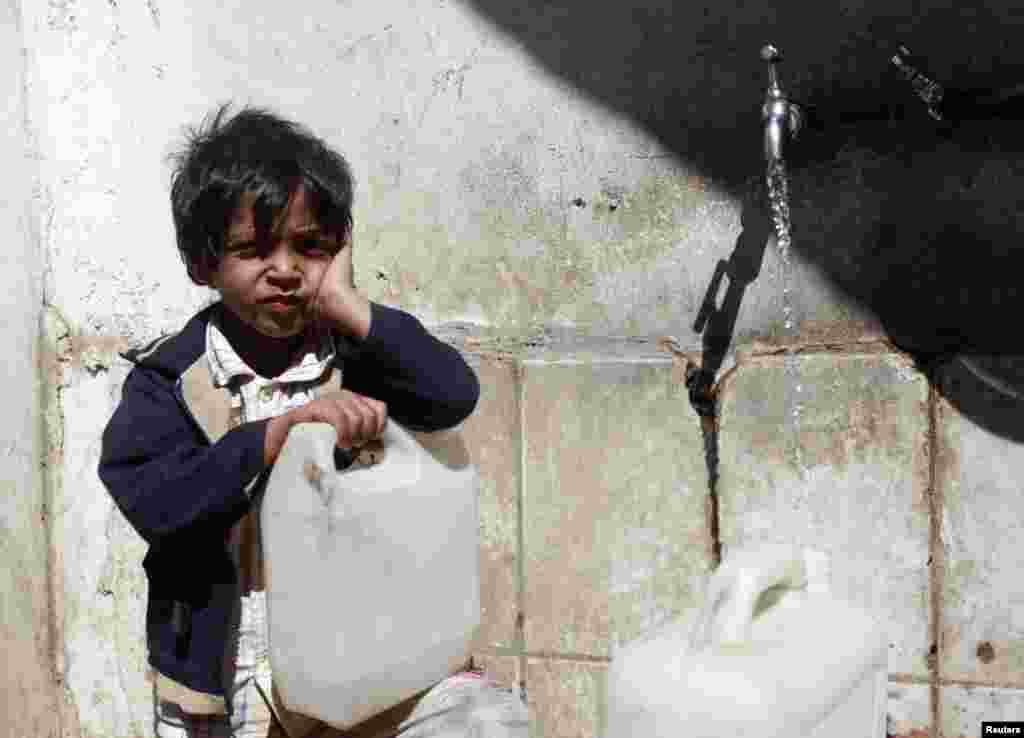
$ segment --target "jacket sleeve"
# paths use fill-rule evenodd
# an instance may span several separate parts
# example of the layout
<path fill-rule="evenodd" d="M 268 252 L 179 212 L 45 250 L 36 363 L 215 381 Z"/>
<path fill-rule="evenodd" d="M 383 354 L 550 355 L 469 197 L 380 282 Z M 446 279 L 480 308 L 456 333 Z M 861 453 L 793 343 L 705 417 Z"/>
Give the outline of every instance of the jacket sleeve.
<path fill-rule="evenodd" d="M 473 412 L 479 397 L 480 388 L 477 376 L 457 350 L 432 336 L 415 317 L 402 311 L 372 302 L 370 334 L 362 341 L 354 344 L 354 351 L 344 360 L 343 386 L 350 390 L 385 402 L 388 407 L 388 415 L 412 430 L 433 431 L 449 428 L 459 424 Z"/>
<path fill-rule="evenodd" d="M 124 383 L 121 401 L 103 433 L 99 476 L 126 518 L 146 541 L 153 544 L 182 533 L 227 531 L 249 508 L 248 489 L 264 470 L 263 448 L 267 421 L 247 423 L 231 430 L 211 446 L 175 398 L 173 382 L 151 370 L 135 367 Z"/>

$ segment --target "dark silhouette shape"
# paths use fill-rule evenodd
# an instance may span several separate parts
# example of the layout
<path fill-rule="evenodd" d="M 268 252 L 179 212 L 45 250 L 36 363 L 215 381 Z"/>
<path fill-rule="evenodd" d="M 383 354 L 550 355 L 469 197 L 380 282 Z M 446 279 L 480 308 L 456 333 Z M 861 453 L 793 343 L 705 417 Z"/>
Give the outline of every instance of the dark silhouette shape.
<path fill-rule="evenodd" d="M 688 379 L 691 402 L 701 416 L 714 416 L 714 402 L 711 394 L 713 384 L 731 345 L 740 308 L 746 291 L 760 273 L 766 247 L 772 238 L 772 226 L 763 197 L 755 195 L 752 201 L 748 201 L 742 212 L 741 221 L 742 229 L 733 252 L 727 260 L 719 260 L 693 325 L 694 332 L 702 335 L 702 363 Z M 724 279 L 727 284 L 720 306 L 718 300 Z"/>

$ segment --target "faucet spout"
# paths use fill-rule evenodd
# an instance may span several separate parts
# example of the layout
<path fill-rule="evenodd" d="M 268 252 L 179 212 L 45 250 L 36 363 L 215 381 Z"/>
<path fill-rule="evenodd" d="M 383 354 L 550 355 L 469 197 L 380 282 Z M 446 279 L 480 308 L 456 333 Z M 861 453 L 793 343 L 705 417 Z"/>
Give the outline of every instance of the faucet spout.
<path fill-rule="evenodd" d="M 765 106 L 764 123 L 764 151 L 767 162 L 779 161 L 783 159 L 784 141 L 786 133 L 786 110 L 784 103 L 774 102 Z"/>
<path fill-rule="evenodd" d="M 786 139 L 794 139 L 802 128 L 803 115 L 799 105 L 789 99 L 780 86 L 776 67 L 782 57 L 777 48 L 769 44 L 761 48 L 761 58 L 769 64 L 769 83 L 762 108 L 762 119 L 764 126 L 764 153 L 769 164 L 782 161 L 784 157 L 784 146 Z"/>

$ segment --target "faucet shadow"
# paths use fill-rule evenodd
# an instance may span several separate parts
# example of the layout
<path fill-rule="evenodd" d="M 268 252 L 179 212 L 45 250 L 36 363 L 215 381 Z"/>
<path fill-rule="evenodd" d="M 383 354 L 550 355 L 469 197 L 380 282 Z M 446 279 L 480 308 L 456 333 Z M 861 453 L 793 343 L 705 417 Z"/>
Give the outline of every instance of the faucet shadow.
<path fill-rule="evenodd" d="M 718 261 L 693 326 L 694 332 L 702 335 L 702 354 L 700 387 L 709 389 L 722 365 L 732 342 L 740 309 L 747 289 L 759 276 L 768 243 L 772 240 L 773 230 L 765 199 L 758 189 L 753 197 L 746 200 L 741 216 L 741 230 L 734 249 L 728 259 Z M 718 303 L 723 280 L 727 280 L 726 291 Z"/>

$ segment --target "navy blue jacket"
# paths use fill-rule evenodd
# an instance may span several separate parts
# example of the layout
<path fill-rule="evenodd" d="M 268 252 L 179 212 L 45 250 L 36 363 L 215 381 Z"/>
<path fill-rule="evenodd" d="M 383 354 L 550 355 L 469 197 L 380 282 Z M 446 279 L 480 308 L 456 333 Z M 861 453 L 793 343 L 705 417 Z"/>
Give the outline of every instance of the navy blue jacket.
<path fill-rule="evenodd" d="M 192 692 L 223 701 L 222 666 L 229 626 L 237 598 L 237 575 L 226 543 L 227 532 L 250 508 L 250 494 L 269 474 L 263 459 L 267 419 L 229 428 L 230 398 L 227 389 L 214 387 L 205 354 L 207 324 L 218 303 L 199 312 L 178 332 L 122 355 L 134 364 L 124 383 L 121 400 L 103 434 L 99 476 L 124 516 L 150 546 L 142 563 L 148 579 L 147 636 L 150 664 L 164 677 Z M 370 334 L 361 342 L 338 335 L 336 363 L 345 389 L 387 402 L 388 416 L 411 430 L 430 431 L 452 428 L 471 414 L 479 397 L 478 378 L 456 350 L 432 336 L 415 317 L 399 310 L 372 303 Z"/>

